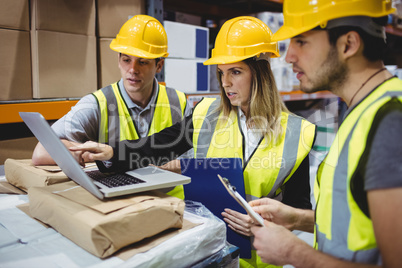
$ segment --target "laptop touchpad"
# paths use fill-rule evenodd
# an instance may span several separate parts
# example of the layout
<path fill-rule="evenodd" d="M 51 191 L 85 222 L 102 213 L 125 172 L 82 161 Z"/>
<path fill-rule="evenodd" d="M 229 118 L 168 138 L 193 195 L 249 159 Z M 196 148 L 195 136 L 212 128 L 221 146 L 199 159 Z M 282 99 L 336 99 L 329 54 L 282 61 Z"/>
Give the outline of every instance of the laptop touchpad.
<path fill-rule="evenodd" d="M 133 172 L 133 173 L 145 176 L 147 175 L 162 174 L 167 174 L 164 171 L 153 167 L 145 167 L 147 168 L 142 168 L 130 171 L 129 173 Z"/>

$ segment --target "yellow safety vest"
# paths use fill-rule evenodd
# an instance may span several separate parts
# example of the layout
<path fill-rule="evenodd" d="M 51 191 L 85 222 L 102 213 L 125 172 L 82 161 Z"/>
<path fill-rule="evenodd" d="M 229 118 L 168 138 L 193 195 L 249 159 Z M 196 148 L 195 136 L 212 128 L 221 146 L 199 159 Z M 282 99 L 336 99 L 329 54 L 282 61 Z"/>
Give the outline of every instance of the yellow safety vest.
<path fill-rule="evenodd" d="M 315 248 L 323 252 L 338 258 L 360 263 L 381 264 L 380 253 L 378 249 L 372 224 L 370 217 L 360 208 L 353 195 L 354 190 L 350 186 L 352 181 L 359 176 L 355 176 L 360 165 L 364 166 L 364 155 L 368 138 L 369 140 L 371 127 L 376 121 L 376 116 L 381 107 L 396 101 L 396 105 L 401 105 L 402 97 L 402 81 L 396 78 L 392 78 L 381 85 L 371 93 L 347 115 L 339 129 L 327 156 L 320 165 L 317 174 L 314 190 L 314 194 L 317 202 L 316 211 L 315 238 Z M 361 182 L 362 188 L 365 182 Z"/>
<path fill-rule="evenodd" d="M 127 140 L 135 140 L 139 138 L 136 128 L 129 110 L 120 92 L 118 83 L 114 83 L 97 91 L 93 94 L 97 100 L 101 116 L 98 140 L 101 143 L 105 143 L 113 145 L 120 141 Z M 173 124 L 181 121 L 183 117 L 187 100 L 185 94 L 181 92 L 164 86 L 159 84 L 159 89 L 150 127 L 148 133 L 149 136 L 173 125 Z M 184 195 L 183 186 L 178 186 L 167 194 L 184 199 Z"/>
<path fill-rule="evenodd" d="M 243 159 L 243 167 L 245 192 L 247 201 L 253 200 L 264 197 L 275 198 L 281 193 L 286 182 L 288 181 L 311 150 L 315 135 L 315 126 L 306 120 L 298 116 L 283 112 L 281 116 L 281 124 L 284 130 L 281 136 L 275 145 L 267 143 L 264 137 L 247 162 L 244 161 L 244 139 L 238 123 L 238 117 L 236 112 L 231 112 L 227 121 L 223 123 L 218 119 L 223 117 L 221 112 L 217 110 L 220 101 L 218 99 L 208 98 L 202 100 L 195 108 L 193 114 L 193 121 L 194 129 L 193 140 L 194 152 L 196 157 L 238 157 Z M 241 267 L 273 267 L 275 266 L 262 263 L 255 250 L 252 250 L 252 259 L 241 259 Z"/>

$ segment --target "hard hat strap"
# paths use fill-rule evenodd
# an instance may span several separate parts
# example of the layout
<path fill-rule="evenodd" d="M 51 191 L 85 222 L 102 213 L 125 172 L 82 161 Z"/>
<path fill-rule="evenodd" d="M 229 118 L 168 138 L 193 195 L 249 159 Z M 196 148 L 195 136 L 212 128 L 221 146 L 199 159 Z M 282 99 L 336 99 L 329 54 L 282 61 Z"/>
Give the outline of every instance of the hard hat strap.
<path fill-rule="evenodd" d="M 371 17 L 363 16 L 351 16 L 347 17 L 344 17 L 335 19 L 328 21 L 326 29 L 331 29 L 336 27 L 345 26 L 353 26 L 358 27 L 365 31 L 367 33 L 375 37 L 381 38 L 385 40 L 386 39 L 385 28 L 379 24 L 375 23 Z"/>
<path fill-rule="evenodd" d="M 265 53 L 261 53 L 258 55 L 252 58 L 255 59 L 257 61 L 264 60 L 270 62 L 270 59 L 272 55 L 272 53 L 267 52 Z"/>

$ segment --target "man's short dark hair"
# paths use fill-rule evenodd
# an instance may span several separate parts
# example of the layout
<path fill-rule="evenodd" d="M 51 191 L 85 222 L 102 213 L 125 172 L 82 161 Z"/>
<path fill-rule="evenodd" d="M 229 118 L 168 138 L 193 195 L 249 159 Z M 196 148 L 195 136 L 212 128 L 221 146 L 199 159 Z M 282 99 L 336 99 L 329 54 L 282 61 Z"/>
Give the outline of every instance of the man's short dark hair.
<path fill-rule="evenodd" d="M 158 63 L 162 58 L 155 58 L 155 63 L 157 66 Z M 122 54 L 124 54 L 119 52 L 119 57 L 121 57 Z"/>
<path fill-rule="evenodd" d="M 363 55 L 370 61 L 375 62 L 373 61 L 383 60 L 385 56 L 386 50 L 387 45 L 384 39 L 373 36 L 367 33 L 359 27 L 353 26 L 340 26 L 331 29 L 327 29 L 329 36 L 329 41 L 331 45 L 335 45 L 339 37 L 351 31 L 354 31 L 358 33 L 363 41 L 364 45 Z M 381 26 L 385 26 L 387 22 L 387 16 L 379 18 L 373 18 L 373 21 Z"/>

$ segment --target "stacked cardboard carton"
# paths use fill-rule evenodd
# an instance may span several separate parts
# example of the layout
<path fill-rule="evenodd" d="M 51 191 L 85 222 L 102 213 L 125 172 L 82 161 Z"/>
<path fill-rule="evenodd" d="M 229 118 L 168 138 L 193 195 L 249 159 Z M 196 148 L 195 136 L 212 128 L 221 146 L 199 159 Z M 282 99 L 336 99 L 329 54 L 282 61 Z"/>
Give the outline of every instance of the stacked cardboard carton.
<path fill-rule="evenodd" d="M 31 38 L 32 68 L 33 98 L 56 98 L 81 97 L 97 89 L 96 39 L 95 34 L 95 0 L 32 0 L 31 5 Z"/>
<path fill-rule="evenodd" d="M 133 16 L 139 14 L 145 14 L 145 0 L 0 0 L 0 101 L 27 100 L 36 99 L 79 98 L 101 87 L 116 81 L 120 78 L 117 60 L 117 54 L 109 48 L 110 41 L 115 37 L 123 23 Z"/>
<path fill-rule="evenodd" d="M 131 16 L 138 14 L 145 14 L 145 0 L 0 0 L 0 101 L 4 105 L 9 105 L 8 102 L 53 99 L 80 98 L 107 84 L 117 81 L 120 77 L 117 60 L 117 53 L 109 49 L 109 42 L 114 38 L 125 21 Z M 22 159 L 31 158 L 33 149 L 38 141 L 33 137 L 12 139 L 6 137 L 0 139 L 0 166 L 8 158 Z"/>
<path fill-rule="evenodd" d="M 30 28 L 29 13 L 29 0 L 0 0 L 0 101 L 17 100 L 32 99 L 31 68 L 30 38 L 29 33 Z M 0 166 L 7 157 L 15 157 L 26 156 L 30 157 L 33 149 L 36 143 L 36 139 L 32 138 L 21 138 L 23 139 L 0 140 Z"/>
<path fill-rule="evenodd" d="M 0 81 L 0 100 L 9 100 L 32 99 L 31 71 L 31 58 L 30 51 L 29 28 L 29 0 L 0 0 Z"/>

